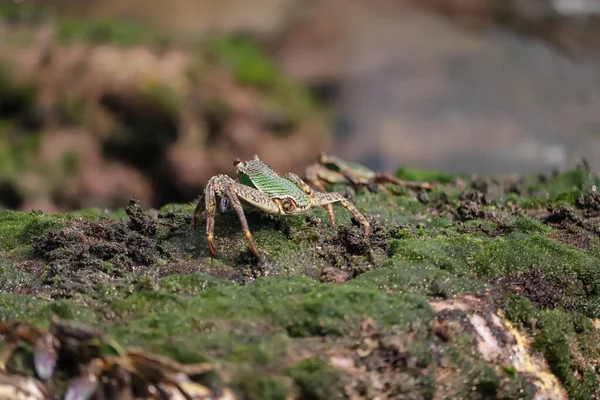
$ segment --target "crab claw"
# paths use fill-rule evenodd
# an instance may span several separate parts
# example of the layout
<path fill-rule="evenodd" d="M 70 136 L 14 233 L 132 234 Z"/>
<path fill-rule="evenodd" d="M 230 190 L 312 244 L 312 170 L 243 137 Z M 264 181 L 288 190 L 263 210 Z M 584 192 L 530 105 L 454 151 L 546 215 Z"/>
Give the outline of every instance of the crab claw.
<path fill-rule="evenodd" d="M 102 361 L 99 359 L 95 359 L 83 368 L 80 376 L 72 380 L 69 385 L 65 394 L 64 400 L 87 400 L 92 397 L 98 388 L 100 383 L 99 379 L 102 369 Z"/>

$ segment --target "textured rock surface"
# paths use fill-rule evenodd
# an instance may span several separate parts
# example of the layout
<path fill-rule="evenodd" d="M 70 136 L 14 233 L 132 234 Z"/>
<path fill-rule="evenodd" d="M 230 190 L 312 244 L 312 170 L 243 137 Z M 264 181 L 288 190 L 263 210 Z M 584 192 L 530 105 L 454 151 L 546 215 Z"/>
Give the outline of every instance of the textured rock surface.
<path fill-rule="evenodd" d="M 143 210 L 134 199 L 126 208 L 107 215 L 95 209 L 64 215 L 0 211 L 0 319 L 17 318 L 45 327 L 51 314 L 92 324 L 126 345 L 137 346 L 173 357 L 181 362 L 214 361 L 222 380 L 242 399 L 364 399 L 521 398 L 586 399 L 598 397 L 597 356 L 599 349 L 600 261 L 598 175 L 582 168 L 557 175 L 518 178 L 454 177 L 445 173 L 399 169 L 400 177 L 441 182 L 438 188 L 426 194 L 393 187 L 394 196 L 360 189 L 351 198 L 373 224 L 373 235 L 366 239 L 342 207 L 335 206 L 338 227 L 329 227 L 324 209 L 314 210 L 322 222 L 302 217 L 275 219 L 248 212 L 249 224 L 262 255 L 259 261 L 251 255 L 234 213 L 217 214 L 215 240 L 218 258 L 210 259 L 203 231 L 190 228 L 193 205 L 169 205 L 160 210 Z M 31 374 L 31 352 L 24 346 L 8 370 Z M 332 188 L 345 192 L 343 185 Z"/>

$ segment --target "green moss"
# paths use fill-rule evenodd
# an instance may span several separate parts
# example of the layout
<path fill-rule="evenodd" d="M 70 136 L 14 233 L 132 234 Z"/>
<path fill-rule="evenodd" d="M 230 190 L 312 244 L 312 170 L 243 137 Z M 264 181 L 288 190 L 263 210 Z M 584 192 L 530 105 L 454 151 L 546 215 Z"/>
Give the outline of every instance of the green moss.
<path fill-rule="evenodd" d="M 37 298 L 31 295 L 11 294 L 0 293 L 0 320 L 18 319 L 27 321 L 35 325 L 43 327 L 47 326 L 51 315 L 55 314 L 62 318 L 73 319 L 86 323 L 94 324 L 97 320 L 93 313 L 68 301 L 62 300 L 49 301 Z"/>
<path fill-rule="evenodd" d="M 26 213 L 8 210 L 0 210 L 0 248 L 2 252 L 11 252 L 18 248 L 30 244 L 32 239 L 51 229 L 60 227 L 62 218 L 57 215 L 45 215 L 34 211 Z"/>
<path fill-rule="evenodd" d="M 204 290 L 215 287 L 235 285 L 230 281 L 216 278 L 210 275 L 202 273 L 190 273 L 192 274 L 180 275 L 174 275 L 161 279 L 159 284 L 161 288 L 174 293 L 193 295 L 195 295 Z"/>
<path fill-rule="evenodd" d="M 86 208 L 88 209 L 77 210 L 68 212 L 64 214 L 67 219 L 78 218 L 82 218 L 94 220 L 94 219 L 105 218 L 114 214 L 115 213 L 106 212 L 102 209 L 98 208 Z"/>
<path fill-rule="evenodd" d="M 483 282 L 455 276 L 449 272 L 441 270 L 433 265 L 419 264 L 414 265 L 396 260 L 390 260 L 376 270 L 365 273 L 353 280 L 352 284 L 365 288 L 379 289 L 387 292 L 402 293 L 408 292 L 433 297 L 449 298 L 463 294 L 483 291 L 488 288 Z"/>
<path fill-rule="evenodd" d="M 5 290 L 9 290 L 27 285 L 32 285 L 36 279 L 32 275 L 28 273 L 14 268 L 12 260 L 0 258 L 0 288 L 3 288 Z"/>
<path fill-rule="evenodd" d="M 529 218 L 522 217 L 518 217 L 515 222 L 515 225 L 518 230 L 522 232 L 536 234 L 534 233 L 541 234 L 549 234 L 553 230 L 548 226 L 536 220 Z"/>
<path fill-rule="evenodd" d="M 574 367 L 572 357 L 570 353 L 570 342 L 574 340 L 579 341 L 579 338 L 575 331 L 572 317 L 557 310 L 543 312 L 540 316 L 538 323 L 539 334 L 537 334 L 532 344 L 533 349 L 542 353 L 547 361 L 551 370 L 558 378 L 564 386 L 572 399 L 591 399 L 598 388 L 598 383 L 595 372 L 592 367 L 587 367 L 580 364 L 578 367 L 580 375 L 577 379 L 573 373 Z M 597 348 L 597 341 L 594 347 Z M 597 335 L 594 339 L 598 340 Z"/>
<path fill-rule="evenodd" d="M 519 286 L 521 295 L 506 294 L 505 315 L 535 338 L 535 349 L 546 357 L 573 398 L 584 398 L 596 390 L 594 372 L 585 366 L 599 354 L 597 334 L 590 323 L 600 308 L 600 248 L 595 240 L 586 241 L 586 250 L 559 243 L 555 238 L 561 227 L 551 228 L 533 219 L 505 212 L 500 201 L 486 208 L 499 214 L 500 228 L 495 220 L 484 219 L 458 223 L 434 213 L 408 192 L 395 196 L 361 190 L 355 194 L 357 206 L 383 225 L 381 231 L 374 223 L 373 255 L 354 256 L 345 251 L 340 239 L 344 230 L 329 227 L 324 209 L 314 209 L 323 222 L 314 227 L 303 217 L 273 219 L 248 212 L 249 226 L 266 259 L 257 264 L 244 250 L 249 249 L 234 212 L 216 216 L 217 259 L 209 258 L 203 229 L 191 231 L 188 220 L 195 204 L 162 206 L 157 241 L 163 252 L 158 263 L 136 271 L 139 275 L 114 278 L 63 301 L 51 301 L 25 296 L 0 296 L 0 317 L 20 317 L 44 326 L 51 312 L 94 324 L 125 345 L 138 346 L 185 361 L 218 360 L 240 399 L 280 399 L 298 394 L 300 398 L 335 398 L 342 395 L 341 373 L 320 359 L 330 350 L 355 351 L 364 321 L 372 318 L 383 341 L 373 358 L 395 338 L 412 337 L 403 352 L 412 381 L 411 368 L 419 372 L 407 393 L 433 397 L 436 388 L 433 371 L 440 353 L 448 368 L 460 371 L 460 379 L 452 383 L 452 396 L 530 398 L 530 392 L 519 373 L 509 367 L 493 365 L 473 355 L 470 335 L 444 342 L 431 332 L 435 315 L 427 300 L 507 288 L 505 282 L 498 286 L 496 279 L 511 278 L 510 286 Z M 9 212 L 0 212 L 0 246 L 22 250 L 38 235 L 57 225 L 62 226 L 75 215 L 103 218 L 102 210 L 89 210 L 61 217 Z M 32 277 L 13 269 L 18 261 L 6 259 L 0 262 L 0 283 L 25 282 Z M 323 272 L 338 272 L 354 276 L 347 282 L 327 285 L 319 282 Z M 350 225 L 350 214 L 337 204 L 335 210 L 339 225 Z M 379 377 L 380 371 L 372 370 L 361 376 L 361 384 L 370 385 L 368 377 Z M 117 272 L 118 262 L 104 263 L 104 270 Z M 443 192 L 450 197 L 450 206 L 458 203 L 456 193 Z M 188 268 L 194 273 L 165 276 Z M 433 191 L 429 199 L 441 199 L 441 191 Z M 537 308 L 555 307 L 554 312 Z M 552 290 L 549 303 L 544 296 Z M 305 359 L 291 365 L 290 360 Z"/>
<path fill-rule="evenodd" d="M 366 215 L 378 215 L 378 220 L 385 226 L 392 226 L 398 224 L 403 225 L 411 223 L 426 222 L 428 208 L 415 199 L 404 195 L 390 196 L 383 192 L 371 193 L 365 190 L 355 199 L 354 203 L 357 208 Z M 335 208 L 336 218 L 342 221 L 348 221 L 352 216 L 342 207 L 336 204 Z M 315 210 L 315 215 L 322 216 L 326 222 L 326 214 L 320 210 Z M 342 194 L 344 190 L 339 190 Z M 335 187 L 331 190 L 336 190 Z"/>
<path fill-rule="evenodd" d="M 246 287 L 209 289 L 201 292 L 199 296 L 187 302 L 173 301 L 172 297 L 165 300 L 171 305 L 147 309 L 128 302 L 131 312 L 128 327 L 113 332 L 122 340 L 133 345 L 141 343 L 159 351 L 165 351 L 162 347 L 162 338 L 167 335 L 181 341 L 191 351 L 213 354 L 235 363 L 251 362 L 255 365 L 262 365 L 274 371 L 279 371 L 287 350 L 289 338 L 317 335 L 336 335 L 356 329 L 360 319 L 371 315 L 385 324 L 400 324 L 404 326 L 410 322 L 415 329 L 426 324 L 420 323 L 425 313 L 428 321 L 432 316 L 407 301 L 397 302 L 390 296 L 365 304 L 370 299 L 353 295 L 357 290 L 343 291 L 336 297 L 337 290 L 317 285 L 323 292 L 309 289 L 314 286 L 308 282 L 300 283 L 296 278 L 279 284 L 274 281 L 268 286 L 262 279 Z M 425 301 L 419 301 L 419 307 L 428 307 Z M 159 301 L 155 300 L 154 304 L 165 303 L 164 298 Z M 193 334 L 206 331 L 203 335 Z"/>
<path fill-rule="evenodd" d="M 289 388 L 277 379 L 266 376 L 261 371 L 246 370 L 235 375 L 232 385 L 235 388 L 240 400 L 262 399 L 267 400 L 283 400 L 287 399 Z"/>
<path fill-rule="evenodd" d="M 300 398 L 305 399 L 325 400 L 345 398 L 341 380 L 338 375 L 328 364 L 317 358 L 311 358 L 299 362 L 287 368 L 286 372 L 294 381 L 299 390 Z"/>
<path fill-rule="evenodd" d="M 583 169 L 574 169 L 556 175 L 552 177 L 546 182 L 536 182 L 529 185 L 526 192 L 533 194 L 537 191 L 541 190 L 546 191 L 553 202 L 559 203 L 574 204 L 575 200 L 581 191 L 589 191 L 593 186 L 600 187 L 600 179 L 597 175 Z"/>
<path fill-rule="evenodd" d="M 594 252 L 587 252 L 564 245 L 546 237 L 515 232 L 506 237 L 492 238 L 475 237 L 466 235 L 445 237 L 441 236 L 425 239 L 391 240 L 390 251 L 396 258 L 417 264 L 426 263 L 459 276 L 472 276 L 488 279 L 507 277 L 522 274 L 535 269 L 541 271 L 542 276 L 537 284 L 544 286 L 545 281 L 565 288 L 559 303 L 565 308 L 578 310 L 590 317 L 597 317 L 600 300 L 600 287 L 599 260 Z"/>
<path fill-rule="evenodd" d="M 197 200 L 190 204 L 186 204 L 170 203 L 162 206 L 159 210 L 160 213 L 168 213 L 170 212 L 180 216 L 189 215 L 193 213 Z"/>
<path fill-rule="evenodd" d="M 395 176 L 401 179 L 422 182 L 435 182 L 444 184 L 452 182 L 458 175 L 449 174 L 439 171 L 430 170 L 414 168 L 410 168 L 400 167 L 395 172 Z"/>
<path fill-rule="evenodd" d="M 512 293 L 508 293 L 504 308 L 504 312 L 507 318 L 518 326 L 529 328 L 534 327 L 539 316 L 539 312 L 538 310 L 529 299 Z"/>
<path fill-rule="evenodd" d="M 506 369 L 497 370 L 489 364 L 472 354 L 472 337 L 462 334 L 454 340 L 455 343 L 447 347 L 443 352 L 449 356 L 451 364 L 461 373 L 460 378 L 454 382 L 455 387 L 455 391 L 460 392 L 466 391 L 470 392 L 472 397 L 479 398 L 507 398 L 533 399 L 532 388 L 524 382 L 522 377 L 510 370 L 510 366 L 507 371 Z"/>

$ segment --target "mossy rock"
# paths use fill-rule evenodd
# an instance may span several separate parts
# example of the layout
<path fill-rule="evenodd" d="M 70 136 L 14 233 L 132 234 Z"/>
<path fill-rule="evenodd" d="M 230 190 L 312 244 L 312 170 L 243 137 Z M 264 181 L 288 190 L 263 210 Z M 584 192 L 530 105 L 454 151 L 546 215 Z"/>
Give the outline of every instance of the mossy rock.
<path fill-rule="evenodd" d="M 191 229 L 192 205 L 167 204 L 153 217 L 132 200 L 127 208 L 108 216 L 96 209 L 65 215 L 0 211 L 0 281 L 8 290 L 0 295 L 0 319 L 18 318 L 44 328 L 52 314 L 96 326 L 125 346 L 139 346 L 183 362 L 216 361 L 226 382 L 241 399 L 346 398 L 357 393 L 376 393 L 378 381 L 390 386 L 390 396 L 403 393 L 413 398 L 474 396 L 478 398 L 533 398 L 535 391 L 530 375 L 512 364 L 488 362 L 474 351 L 474 330 L 454 331 L 442 323 L 453 315 L 440 312 L 440 303 L 449 308 L 454 300 L 476 298 L 490 310 L 484 319 L 500 313 L 532 342 L 524 351 L 541 355 L 549 370 L 571 398 L 592 398 L 599 390 L 593 365 L 600 350 L 597 327 L 600 286 L 600 254 L 593 220 L 594 194 L 576 178 L 574 185 L 559 184 L 568 191 L 577 190 L 574 206 L 569 212 L 560 211 L 549 196 L 542 208 L 532 209 L 515 206 L 533 199 L 527 190 L 517 197 L 500 195 L 489 201 L 474 195 L 470 181 L 464 190 L 451 183 L 439 187 L 427 198 L 407 190 L 391 195 L 359 189 L 352 199 L 373 225 L 373 235 L 366 239 L 345 208 L 334 206 L 338 225 L 330 226 L 324 209 L 313 212 L 322 222 L 302 217 L 279 219 L 248 212 L 248 221 L 262 256 L 257 260 L 249 251 L 234 213 L 217 214 L 215 235 L 217 258 L 209 257 L 203 229 Z M 466 221 L 458 208 L 469 206 L 481 217 Z M 462 379 L 438 380 L 437 370 Z M 554 181 L 528 183 L 549 190 Z M 21 355 L 27 358 L 28 350 L 20 348 Z"/>

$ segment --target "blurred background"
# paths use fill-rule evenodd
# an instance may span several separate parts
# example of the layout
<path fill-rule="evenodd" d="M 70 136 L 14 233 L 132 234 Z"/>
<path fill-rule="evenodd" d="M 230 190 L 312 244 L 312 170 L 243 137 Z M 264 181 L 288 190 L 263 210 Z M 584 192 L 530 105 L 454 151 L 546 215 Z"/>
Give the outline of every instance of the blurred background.
<path fill-rule="evenodd" d="M 572 167 L 583 156 L 594 170 L 600 168 L 600 0 L 251 0 L 0 0 L 0 208 L 53 212 L 85 207 L 120 207 L 134 194 L 145 207 L 159 207 L 165 203 L 193 201 L 213 174 L 234 173 L 232 158 L 247 158 L 257 153 L 279 171 L 302 172 L 323 150 L 389 173 L 402 166 L 481 174 L 543 173 Z"/>

